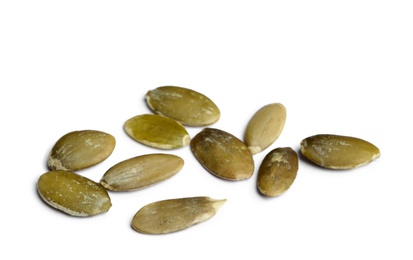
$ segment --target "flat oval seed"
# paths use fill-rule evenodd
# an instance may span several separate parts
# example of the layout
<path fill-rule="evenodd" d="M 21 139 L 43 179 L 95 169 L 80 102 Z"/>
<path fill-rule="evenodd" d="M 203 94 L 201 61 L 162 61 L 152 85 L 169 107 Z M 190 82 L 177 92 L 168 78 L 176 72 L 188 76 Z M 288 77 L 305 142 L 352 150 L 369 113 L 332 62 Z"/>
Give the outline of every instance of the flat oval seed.
<path fill-rule="evenodd" d="M 165 234 L 183 230 L 196 224 L 207 220 L 213 217 L 219 209 L 226 201 L 225 199 L 221 200 L 217 200 L 206 197 L 189 197 L 187 198 L 172 199 L 159 201 L 148 204 L 140 209 L 134 216 L 132 220 L 132 227 L 139 232 L 149 234 Z"/>
<path fill-rule="evenodd" d="M 126 121 L 124 125 L 124 129 L 129 136 L 135 140 L 141 143 L 151 147 L 163 149 L 173 149 L 185 146 L 190 142 L 190 137 L 187 131 L 181 124 L 174 120 L 165 116 L 149 114 L 143 114 L 131 118 Z"/>
<path fill-rule="evenodd" d="M 105 173 L 100 182 L 103 186 L 109 190 L 116 191 L 128 191 L 140 189 L 149 186 L 167 179 L 171 177 L 181 170 L 184 164 L 184 160 L 178 156 L 170 154 L 147 154 L 125 160 L 113 166 Z"/>
<path fill-rule="evenodd" d="M 37 186 L 38 192 L 43 200 L 52 207 L 57 209 L 70 215 L 84 217 L 97 215 L 108 211 L 112 204 L 106 189 L 101 185 L 87 178 L 72 172 L 66 171 L 51 171 L 41 175 L 38 180 Z"/>
<path fill-rule="evenodd" d="M 220 117 L 220 110 L 212 100 L 200 93 L 190 89 L 174 86 L 163 86 L 147 92 L 146 97 L 147 104 L 154 112 L 171 118 L 185 125 L 196 126 L 203 126 L 210 125 L 218 121 Z"/>
<path fill-rule="evenodd" d="M 277 148 L 269 152 L 264 158 L 262 162 L 258 171 L 258 180 L 257 182 L 259 191 L 264 195 L 269 196 L 277 196 L 283 193 L 288 190 L 293 183 L 296 177 L 298 170 L 299 165 L 298 162 L 298 155 L 292 148 L 288 147 L 281 148 Z"/>
<path fill-rule="evenodd" d="M 190 146 L 193 153 L 197 159 L 209 172 L 218 177 L 229 180 L 241 180 L 250 178 L 254 171 L 254 163 L 251 152 L 243 142 L 231 134 L 221 130 L 212 128 L 206 128 L 198 133 L 191 141 Z"/>
<path fill-rule="evenodd" d="M 286 110 L 283 104 L 277 103 L 273 103 L 262 107 L 255 113 L 248 123 L 247 126 L 244 137 L 244 141 L 252 153 L 252 154 L 256 154 L 262 151 L 268 147 L 276 141 L 280 135 L 284 127 L 286 119 Z"/>
<path fill-rule="evenodd" d="M 323 167 L 333 169 L 349 169 L 358 167 L 366 164 L 380 157 L 380 150 L 374 145 L 369 142 L 358 138 L 346 136 L 327 134 L 321 134 L 308 137 L 302 140 L 300 144 L 302 154 L 311 161 L 316 164 Z"/>
<path fill-rule="evenodd" d="M 47 163 L 50 170 L 54 170 L 75 171 L 90 167 L 99 163 L 106 159 L 114 150 L 116 142 L 113 136 L 104 132 L 93 130 L 82 130 L 80 131 L 74 131 L 66 134 L 59 139 L 52 148 L 48 158 L 48 162 Z"/>

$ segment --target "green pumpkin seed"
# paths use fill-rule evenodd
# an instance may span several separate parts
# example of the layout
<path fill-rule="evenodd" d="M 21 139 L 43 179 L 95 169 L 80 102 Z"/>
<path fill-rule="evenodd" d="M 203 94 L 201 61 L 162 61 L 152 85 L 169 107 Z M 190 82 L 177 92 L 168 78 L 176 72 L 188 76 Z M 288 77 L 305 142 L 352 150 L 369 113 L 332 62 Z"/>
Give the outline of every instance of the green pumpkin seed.
<path fill-rule="evenodd" d="M 105 188 L 101 185 L 87 178 L 72 172 L 66 171 L 50 171 L 43 174 L 39 177 L 37 185 L 38 192 L 43 200 L 52 207 L 57 209 L 70 215 L 84 217 L 97 215 L 108 211 L 112 204 L 109 196 Z"/>
<path fill-rule="evenodd" d="M 254 171 L 254 163 L 251 152 L 241 140 L 229 133 L 218 129 L 210 128 L 205 128 L 194 137 L 191 141 L 190 146 L 193 153 L 197 159 L 209 172 L 218 177 L 229 180 L 238 180 L 247 179 L 251 177 Z"/>
<path fill-rule="evenodd" d="M 205 221 L 213 217 L 224 203 L 227 200 L 217 200 L 206 197 L 190 197 L 186 198 L 183 198 L 164 200 L 151 203 L 141 208 L 134 216 L 132 220 L 132 227 L 139 232 L 149 234 L 165 234 L 180 231 L 188 228 L 194 225 Z"/>
<path fill-rule="evenodd" d="M 255 113 L 248 123 L 245 133 L 244 137 L 244 141 L 252 153 L 252 154 L 256 154 L 266 149 L 277 140 L 281 133 L 284 127 L 286 119 L 286 110 L 283 104 L 277 103 L 273 103 L 262 107 Z"/>
<path fill-rule="evenodd" d="M 264 158 L 262 162 L 258 171 L 258 180 L 257 182 L 259 191 L 264 195 L 269 196 L 277 196 L 283 193 L 288 190 L 293 183 L 296 177 L 299 167 L 297 154 L 292 148 L 288 147 L 281 148 L 277 148 L 269 152 Z"/>
<path fill-rule="evenodd" d="M 302 140 L 300 144 L 302 154 L 311 161 L 316 164 L 323 167 L 333 169 L 349 169 L 358 167 L 366 164 L 380 157 L 380 150 L 373 144 L 362 139 L 346 136 L 327 134 L 321 134 L 308 137 Z"/>
<path fill-rule="evenodd" d="M 178 156 L 170 154 L 147 154 L 125 160 L 113 166 L 105 173 L 100 182 L 107 189 L 114 191 L 128 191 L 140 189 L 154 184 L 167 179 L 171 177 L 181 170 L 184 164 L 184 160 Z"/>
<path fill-rule="evenodd" d="M 214 102 L 203 94 L 190 89 L 174 86 L 163 86 L 147 92 L 146 97 L 147 104 L 154 112 L 171 118 L 185 125 L 194 126 L 203 126 L 210 125 L 218 121 L 220 117 L 220 111 Z"/>
<path fill-rule="evenodd" d="M 74 171 L 84 169 L 90 167 L 99 163 L 106 159 L 114 150 L 116 142 L 113 136 L 104 132 L 93 130 L 83 130 L 79 131 L 74 131 L 66 134 L 59 139 L 52 148 L 47 161 L 48 166 L 50 170 L 59 171 L 57 170 Z"/>
<path fill-rule="evenodd" d="M 145 145 L 156 148 L 165 149 L 173 149 L 185 146 L 190 142 L 190 137 L 187 131 L 181 124 L 174 120 L 165 116 L 149 114 L 143 114 L 131 118 L 126 121 L 124 125 L 124 129 L 129 136 L 135 140 Z"/>

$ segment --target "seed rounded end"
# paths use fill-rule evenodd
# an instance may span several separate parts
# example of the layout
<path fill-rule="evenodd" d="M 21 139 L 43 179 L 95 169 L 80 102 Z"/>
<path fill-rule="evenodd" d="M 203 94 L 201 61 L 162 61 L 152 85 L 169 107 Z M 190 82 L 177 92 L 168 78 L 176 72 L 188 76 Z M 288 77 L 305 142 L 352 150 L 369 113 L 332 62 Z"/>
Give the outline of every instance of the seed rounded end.
<path fill-rule="evenodd" d="M 50 170 L 57 171 L 61 170 L 63 171 L 67 171 L 71 170 L 64 166 L 61 160 L 50 155 L 48 158 L 47 165 Z"/>
<path fill-rule="evenodd" d="M 191 139 L 189 135 L 185 135 L 183 138 L 182 143 L 183 141 L 183 146 L 185 146 L 189 144 Z"/>

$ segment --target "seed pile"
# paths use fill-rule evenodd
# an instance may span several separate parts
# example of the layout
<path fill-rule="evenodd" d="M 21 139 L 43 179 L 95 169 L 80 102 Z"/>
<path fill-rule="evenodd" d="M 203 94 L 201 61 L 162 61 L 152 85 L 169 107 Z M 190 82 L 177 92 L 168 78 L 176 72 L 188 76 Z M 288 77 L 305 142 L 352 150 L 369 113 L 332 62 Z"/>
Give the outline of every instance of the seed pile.
<path fill-rule="evenodd" d="M 238 181 L 251 178 L 255 169 L 253 156 L 268 149 L 280 136 L 286 121 L 286 109 L 282 103 L 266 104 L 253 115 L 246 126 L 244 138 L 241 139 L 221 129 L 208 127 L 220 119 L 220 111 L 217 105 L 205 95 L 188 88 L 173 86 L 162 86 L 147 92 L 145 97 L 147 105 L 153 113 L 137 115 L 125 121 L 124 130 L 132 139 L 143 145 L 164 150 L 171 150 L 189 146 L 192 153 L 206 171 L 219 178 L 232 181 Z M 96 182 L 78 174 L 76 171 L 91 167 L 103 161 L 110 156 L 115 147 L 115 137 L 105 132 L 94 130 L 81 130 L 68 133 L 60 138 L 51 149 L 47 162 L 49 170 L 38 178 L 37 187 L 40 197 L 50 206 L 72 216 L 88 217 L 108 212 L 112 205 L 109 192 L 131 191 L 145 188 L 170 178 L 179 172 L 184 166 L 184 160 L 178 156 L 168 153 L 158 153 L 146 154 L 126 159 L 110 167 L 103 175 L 100 181 Z M 213 199 L 207 196 L 199 197 L 173 198 L 151 203 L 138 210 L 131 221 L 132 228 L 140 233 L 151 234 L 162 234 L 180 231 L 212 218 L 227 199 Z M 367 164 L 380 157 L 380 150 L 374 145 L 366 141 L 355 137 L 327 134 L 319 134 L 304 138 L 300 143 L 300 150 L 303 156 L 316 165 L 330 169 L 351 169 Z M 296 179 L 299 168 L 298 154 L 290 147 L 278 147 L 268 152 L 258 167 L 257 189 L 262 195 L 272 197 L 277 196 L 287 191 Z M 184 126 L 205 127 L 191 139 Z"/>

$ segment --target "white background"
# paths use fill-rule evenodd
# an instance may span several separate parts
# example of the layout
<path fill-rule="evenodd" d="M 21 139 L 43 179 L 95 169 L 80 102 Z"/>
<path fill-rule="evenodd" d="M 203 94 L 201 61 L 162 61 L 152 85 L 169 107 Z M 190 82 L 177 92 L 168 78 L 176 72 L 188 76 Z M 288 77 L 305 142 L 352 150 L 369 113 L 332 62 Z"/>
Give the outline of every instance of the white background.
<path fill-rule="evenodd" d="M 409 90 L 413 83 L 413 2 L 399 0 L 293 1 L 11 1 L 0 1 L 1 171 L 1 219 L 0 223 L 1 253 L 8 259 L 21 259 L 28 256 L 43 259 L 376 259 L 413 259 L 412 166 L 412 96 Z M 193 89 L 210 97 L 221 109 L 221 118 L 213 127 L 228 131 L 241 139 L 249 118 L 262 106 L 274 102 L 283 103 L 287 110 L 287 120 L 280 138 L 266 151 L 254 156 L 257 169 L 265 154 L 276 147 L 289 146 L 298 152 L 301 139 L 314 134 L 325 133 L 355 136 L 371 142 L 380 148 L 382 157 L 367 165 L 353 170 L 339 171 L 321 169 L 300 158 L 300 167 L 296 180 L 286 193 L 276 198 L 264 198 L 256 191 L 256 173 L 248 180 L 236 182 L 223 181 L 206 172 L 194 158 L 188 147 L 171 151 L 162 151 L 144 146 L 128 138 L 123 130 L 123 123 L 132 116 L 150 112 L 143 99 L 147 91 L 162 85 L 175 85 Z M 46 171 L 46 158 L 55 141 L 68 131 L 93 129 L 107 132 L 115 136 L 117 143 L 113 154 L 98 166 L 77 172 L 98 182 L 108 168 L 124 159 L 151 152 L 171 152 L 186 160 L 183 169 L 170 179 L 143 190 L 126 193 L 110 193 L 113 206 L 106 214 L 88 218 L 71 217 L 55 210 L 43 203 L 36 191 L 37 178 Z M 180 232 L 166 235 L 142 235 L 131 228 L 130 221 L 137 210 L 147 203 L 163 199 L 200 195 L 228 201 L 212 219 Z M 187 128 L 192 138 L 202 128 Z"/>

